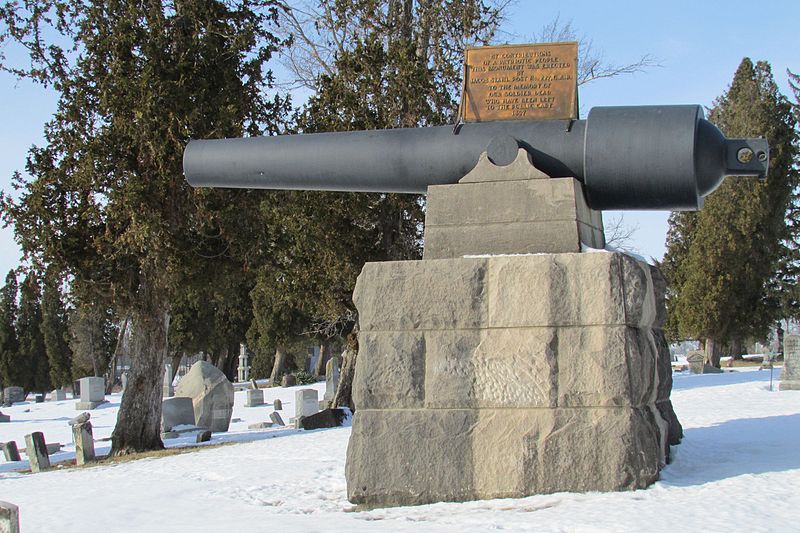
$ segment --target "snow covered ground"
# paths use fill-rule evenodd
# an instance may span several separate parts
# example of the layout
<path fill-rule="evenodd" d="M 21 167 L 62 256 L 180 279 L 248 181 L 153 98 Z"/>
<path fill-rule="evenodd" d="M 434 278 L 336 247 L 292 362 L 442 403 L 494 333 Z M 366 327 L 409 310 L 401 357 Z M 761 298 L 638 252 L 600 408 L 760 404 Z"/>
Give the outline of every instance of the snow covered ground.
<path fill-rule="evenodd" d="M 515 499 L 440 504 L 356 512 L 346 498 L 344 466 L 349 427 L 306 432 L 290 429 L 247 431 L 247 424 L 267 420 L 271 407 L 244 408 L 244 392 L 237 392 L 233 418 L 241 418 L 227 434 L 214 434 L 211 444 L 228 441 L 236 443 L 164 458 L 139 460 L 112 465 L 29 474 L 11 471 L 25 464 L 0 464 L 0 499 L 19 504 L 23 532 L 120 531 L 454 531 L 671 531 L 797 531 L 800 527 L 800 391 L 777 391 L 778 368 L 774 391 L 769 391 L 769 371 L 746 370 L 715 375 L 676 375 L 673 402 L 686 434 L 683 443 L 673 449 L 674 462 L 663 470 L 661 480 L 647 490 L 621 493 L 563 493 Z M 74 400 L 42 404 L 19 404 L 2 411 L 12 416 L 12 423 L 0 424 L 0 440 L 15 439 L 22 448 L 24 434 L 37 430 L 44 431 L 47 441 L 71 442 L 67 420 L 76 414 Z M 111 403 L 91 412 L 97 439 L 111 434 L 120 397 L 112 397 Z M 294 389 L 267 389 L 267 404 L 277 397 L 283 400 L 285 421 L 294 413 Z M 70 445 L 53 460 L 72 457 Z M 109 443 L 98 443 L 98 450 L 108 449 Z M 168 445 L 185 445 L 189 439 Z M 322 393 L 325 384 L 314 385 Z"/>

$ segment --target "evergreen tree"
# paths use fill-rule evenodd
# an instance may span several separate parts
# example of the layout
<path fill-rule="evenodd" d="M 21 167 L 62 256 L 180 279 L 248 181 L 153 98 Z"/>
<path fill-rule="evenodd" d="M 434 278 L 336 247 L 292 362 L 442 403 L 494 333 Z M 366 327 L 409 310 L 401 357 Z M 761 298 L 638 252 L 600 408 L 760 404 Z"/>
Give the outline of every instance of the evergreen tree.
<path fill-rule="evenodd" d="M 56 276 L 45 277 L 42 299 L 42 319 L 41 330 L 50 370 L 50 381 L 55 388 L 72 384 L 72 352 L 68 344 L 67 314 L 59 288 L 59 281 Z"/>
<path fill-rule="evenodd" d="M 237 194 L 225 190 L 192 190 L 182 176 L 182 152 L 190 137 L 209 138 L 274 133 L 287 104 L 283 99 L 266 97 L 272 78 L 264 65 L 279 44 L 268 30 L 277 17 L 277 2 L 269 0 L 184 0 L 163 3 L 155 0 L 116 0 L 109 2 L 37 0 L 0 12 L 4 24 L 0 38 L 17 41 L 30 53 L 31 68 L 12 68 L 17 73 L 52 86 L 60 95 L 58 111 L 45 130 L 46 147 L 31 150 L 27 168 L 31 181 L 18 176 L 19 200 L 4 198 L 4 211 L 27 258 L 43 271 L 47 266 L 72 277 L 82 292 L 82 302 L 112 302 L 115 312 L 131 318 L 131 371 L 112 437 L 112 455 L 162 448 L 160 433 L 163 365 L 166 354 L 171 303 L 186 272 L 202 271 L 217 258 L 200 254 L 209 246 L 225 250 L 237 231 L 233 220 L 220 218 L 214 206 L 236 204 Z M 72 46 L 66 50 L 60 47 L 65 40 Z"/>
<path fill-rule="evenodd" d="M 704 208 L 697 214 L 672 216 L 667 252 L 664 262 L 666 275 L 671 285 L 668 306 L 672 331 L 680 338 L 704 339 L 709 364 L 719 366 L 720 348 L 726 344 L 734 344 L 748 337 L 764 338 L 769 326 L 779 317 L 780 305 L 771 290 L 788 235 L 786 217 L 796 180 L 792 166 L 795 155 L 795 122 L 789 102 L 777 91 L 768 62 L 759 62 L 755 65 L 746 57 L 740 65 L 727 92 L 716 100 L 708 117 L 729 137 L 766 137 L 770 145 L 770 168 L 767 180 L 728 179 L 706 199 Z"/>
<path fill-rule="evenodd" d="M 17 303 L 18 289 L 15 271 L 11 270 L 7 275 L 4 286 L 0 292 L 0 378 L 3 386 L 23 386 L 24 378 L 23 366 L 19 360 L 19 346 L 16 328 L 18 309 Z"/>
<path fill-rule="evenodd" d="M 29 273 L 23 281 L 20 292 L 20 301 L 17 325 L 17 332 L 19 344 L 20 361 L 26 372 L 24 389 L 33 391 L 46 392 L 52 388 L 49 373 L 49 364 L 45 350 L 44 339 L 41 331 L 42 321 L 40 298 L 40 290 L 37 278 L 33 273 Z"/>

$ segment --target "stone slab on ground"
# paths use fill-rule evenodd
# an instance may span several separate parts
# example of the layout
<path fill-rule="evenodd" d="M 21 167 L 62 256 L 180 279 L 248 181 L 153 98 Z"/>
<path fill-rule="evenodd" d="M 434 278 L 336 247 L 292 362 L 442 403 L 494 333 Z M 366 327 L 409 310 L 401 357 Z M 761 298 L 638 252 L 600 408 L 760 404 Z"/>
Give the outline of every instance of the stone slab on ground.
<path fill-rule="evenodd" d="M 0 533 L 20 533 L 19 522 L 19 509 L 17 505 L 4 501 L 0 501 Z"/>
<path fill-rule="evenodd" d="M 259 422 L 252 424 L 248 425 L 248 429 L 251 430 L 255 430 L 266 429 L 271 427 L 275 424 L 272 422 Z"/>
<path fill-rule="evenodd" d="M 275 412 L 274 412 L 270 414 L 270 419 L 273 424 L 280 426 L 285 426 L 285 424 L 282 418 L 279 413 Z"/>

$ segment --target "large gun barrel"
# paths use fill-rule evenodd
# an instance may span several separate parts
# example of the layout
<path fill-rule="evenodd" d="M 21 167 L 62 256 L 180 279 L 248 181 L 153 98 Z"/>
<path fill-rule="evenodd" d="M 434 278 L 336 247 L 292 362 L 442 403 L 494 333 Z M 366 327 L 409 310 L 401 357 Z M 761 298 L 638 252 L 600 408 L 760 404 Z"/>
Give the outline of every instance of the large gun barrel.
<path fill-rule="evenodd" d="M 588 204 L 595 209 L 698 209 L 704 197 L 716 188 L 727 175 L 766 177 L 768 165 L 768 145 L 765 139 L 728 139 L 712 124 L 704 119 L 700 105 L 670 106 L 594 107 L 585 120 L 513 121 L 464 124 L 455 129 L 451 126 L 191 141 L 184 152 L 184 173 L 192 186 L 372 192 L 425 193 L 428 185 L 455 184 L 477 164 L 481 154 L 498 139 L 512 138 L 528 152 L 535 166 L 550 177 L 574 177 L 583 182 Z"/>

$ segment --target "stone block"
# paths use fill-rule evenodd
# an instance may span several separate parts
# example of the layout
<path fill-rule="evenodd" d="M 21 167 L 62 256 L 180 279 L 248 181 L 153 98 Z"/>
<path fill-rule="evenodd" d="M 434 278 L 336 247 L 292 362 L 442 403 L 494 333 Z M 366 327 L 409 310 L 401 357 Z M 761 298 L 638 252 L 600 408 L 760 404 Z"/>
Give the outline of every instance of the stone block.
<path fill-rule="evenodd" d="M 80 398 L 82 402 L 90 402 L 101 403 L 105 401 L 105 379 L 101 377 L 92 376 L 79 379 L 80 385 Z"/>
<path fill-rule="evenodd" d="M 11 419 L 10 415 L 7 415 L 0 412 L 0 423 L 7 423 L 11 421 Z"/>
<path fill-rule="evenodd" d="M 245 394 L 246 392 L 245 404 L 243 404 L 247 407 L 254 407 L 264 405 L 264 391 L 260 389 L 246 389 Z"/>
<path fill-rule="evenodd" d="M 26 398 L 23 387 L 13 386 L 9 386 L 4 389 L 4 402 L 8 405 L 15 403 L 19 403 L 24 402 Z"/>
<path fill-rule="evenodd" d="M 0 501 L 0 533 L 20 533 L 19 520 L 19 507 L 9 502 Z"/>
<path fill-rule="evenodd" d="M 300 429 L 309 430 L 338 427 L 342 425 L 347 416 L 345 409 L 331 409 L 329 408 L 312 415 L 301 418 L 299 422 Z"/>
<path fill-rule="evenodd" d="M 14 440 L 3 443 L 0 443 L 0 447 L 3 451 L 6 462 L 16 462 L 22 460 L 16 443 Z"/>
<path fill-rule="evenodd" d="M 362 332 L 394 330 L 462 329 L 481 327 L 489 311 L 484 293 L 484 279 L 486 275 L 486 259 L 470 259 L 468 260 L 410 261 L 365 264 L 358 278 L 354 292 L 353 299 L 359 311 L 359 323 Z"/>
<path fill-rule="evenodd" d="M 433 409 L 388 411 L 358 410 L 355 416 L 346 465 L 348 497 L 352 502 L 365 505 L 408 505 L 447 501 L 516 497 L 565 491 L 591 491 L 632 490 L 646 487 L 658 478 L 660 455 L 657 429 L 647 409 L 629 408 L 587 408 L 583 409 Z M 424 454 L 418 447 L 405 444 L 411 442 L 424 443 Z"/>
<path fill-rule="evenodd" d="M 46 443 L 46 448 L 48 455 L 52 455 L 61 451 L 63 445 L 57 442 L 55 443 Z"/>
<path fill-rule="evenodd" d="M 339 382 L 340 375 L 339 362 L 337 357 L 332 357 L 326 364 L 326 387 L 323 399 L 327 402 L 331 402 L 334 398 Z"/>
<path fill-rule="evenodd" d="M 319 403 L 318 392 L 314 389 L 302 389 L 295 392 L 295 417 L 298 418 L 305 416 L 310 416 L 319 412 Z"/>
<path fill-rule="evenodd" d="M 204 430 L 200 432 L 199 432 L 196 437 L 196 443 L 201 443 L 210 441 L 212 434 L 213 433 L 209 430 Z"/>
<path fill-rule="evenodd" d="M 273 402 L 273 408 L 275 411 L 282 410 L 282 401 L 279 399 L 275 399 Z"/>
<path fill-rule="evenodd" d="M 270 415 L 270 419 L 273 424 L 280 426 L 285 426 L 285 424 L 282 418 L 279 413 L 273 411 Z"/>
<path fill-rule="evenodd" d="M 49 401 L 63 401 L 67 399 L 66 397 L 66 393 L 67 392 L 62 389 L 54 389 L 50 394 Z"/>
<path fill-rule="evenodd" d="M 692 374 L 702 374 L 705 363 L 705 353 L 700 350 L 695 350 L 687 353 L 686 358 L 689 365 L 689 369 Z"/>
<path fill-rule="evenodd" d="M 287 374 L 282 377 L 281 384 L 281 386 L 285 388 L 287 387 L 291 387 L 296 386 L 297 382 L 296 380 L 296 376 L 293 374 Z"/>
<path fill-rule="evenodd" d="M 356 369 L 354 375 L 353 402 L 361 408 L 409 408 L 422 406 L 425 392 L 425 381 L 426 347 L 424 333 L 414 331 L 403 331 L 401 332 L 362 332 L 359 336 L 359 353 L 364 356 L 356 358 Z"/>
<path fill-rule="evenodd" d="M 162 400 L 162 431 L 166 432 L 171 431 L 173 427 L 185 425 L 195 425 L 195 412 L 192 398 L 176 396 L 171 398 L 166 398 Z"/>
<path fill-rule="evenodd" d="M 195 424 L 209 429 L 213 432 L 224 432 L 228 430 L 233 411 L 234 397 L 233 385 L 220 370 L 207 361 L 198 361 L 192 366 L 187 374 L 181 379 L 175 392 L 176 396 L 192 398 L 195 416 Z"/>
<path fill-rule="evenodd" d="M 800 390 L 800 336 L 796 335 L 784 335 L 784 362 L 780 377 L 779 390 Z"/>
<path fill-rule="evenodd" d="M 81 465 L 86 464 L 95 460 L 95 452 L 93 434 L 91 422 L 87 421 L 80 424 L 76 424 L 72 426 L 72 433 L 76 456 L 76 464 Z"/>
<path fill-rule="evenodd" d="M 26 448 L 26 455 L 28 456 L 31 470 L 32 473 L 36 473 L 50 469 L 50 463 L 46 443 L 42 432 L 35 432 L 25 436 Z"/>

